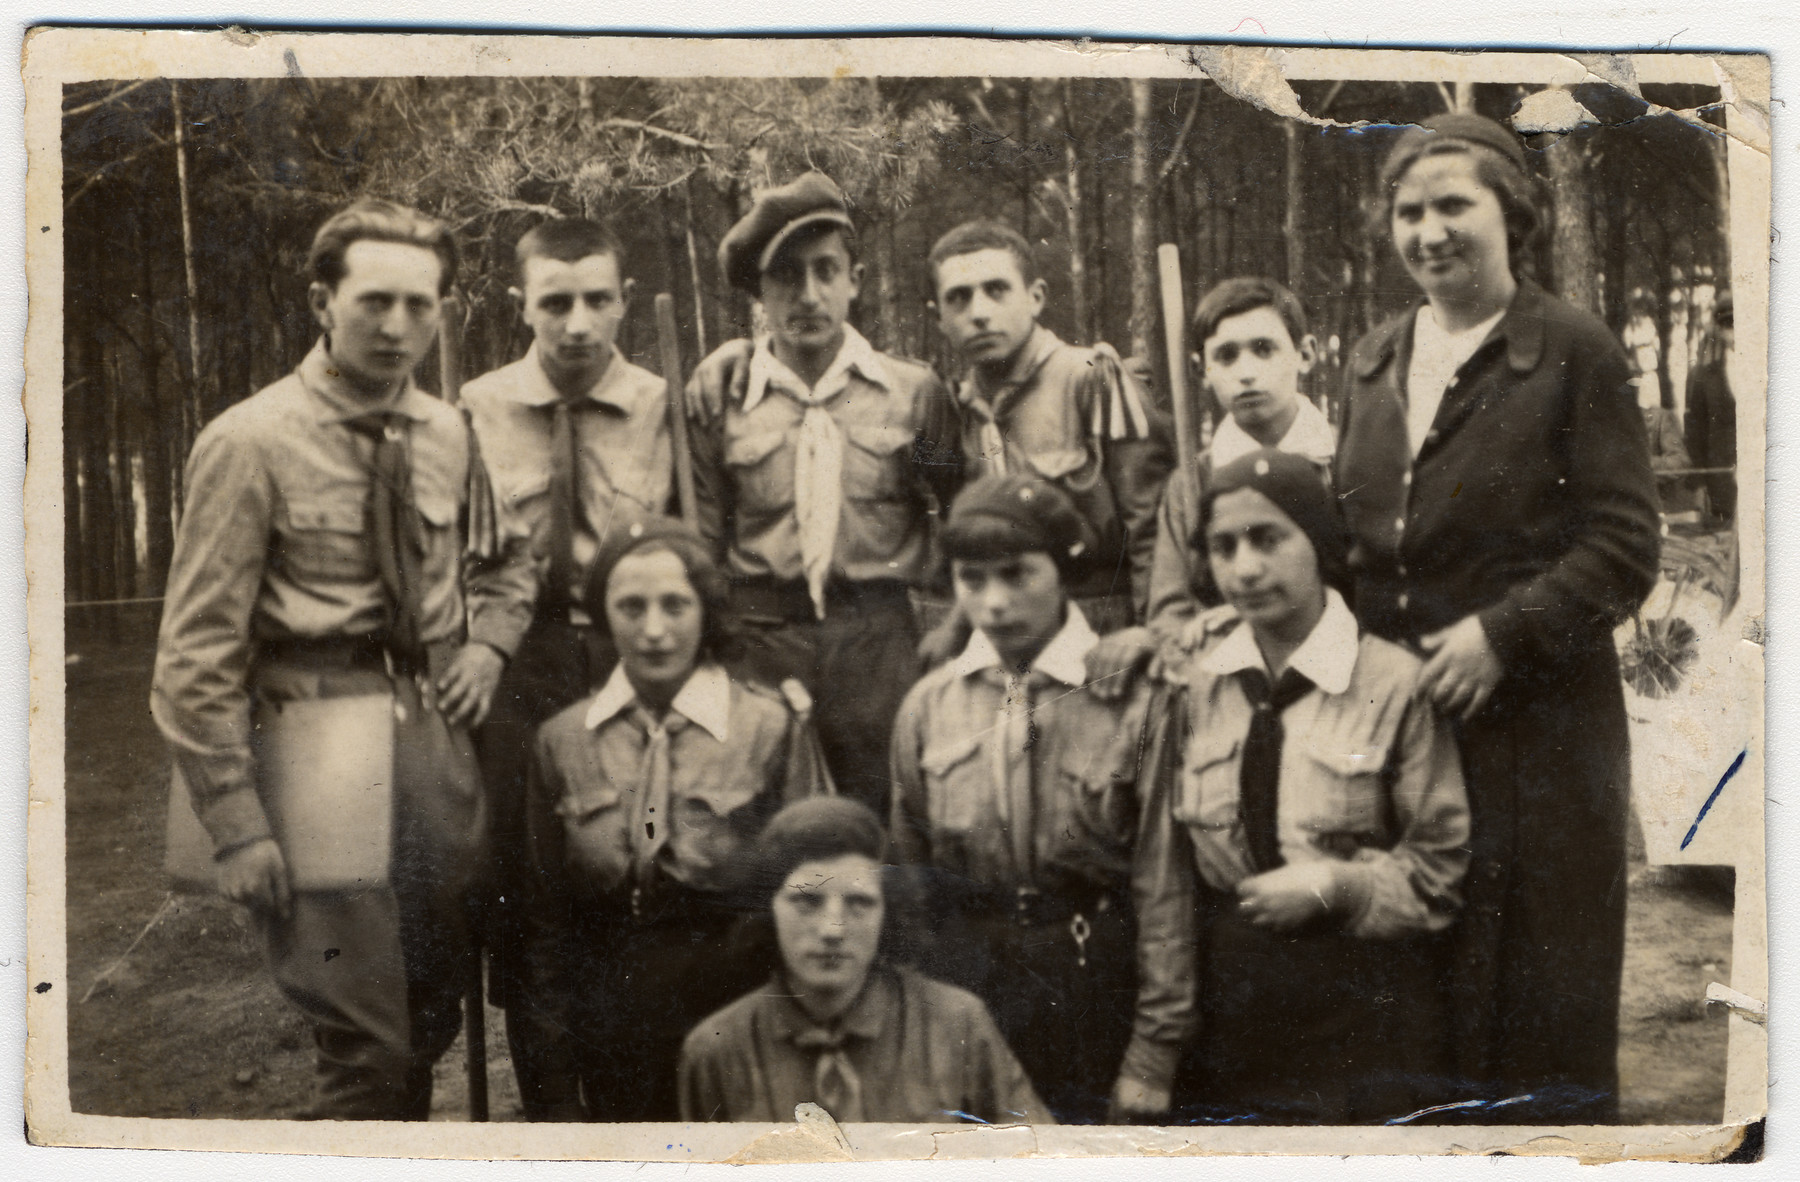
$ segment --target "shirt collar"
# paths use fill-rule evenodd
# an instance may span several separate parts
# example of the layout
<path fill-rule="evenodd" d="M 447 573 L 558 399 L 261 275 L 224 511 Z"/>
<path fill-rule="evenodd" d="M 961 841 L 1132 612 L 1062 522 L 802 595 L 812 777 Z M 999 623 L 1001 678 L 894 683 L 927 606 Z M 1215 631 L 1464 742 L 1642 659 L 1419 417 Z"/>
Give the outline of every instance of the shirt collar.
<path fill-rule="evenodd" d="M 1063 343 L 1056 333 L 1038 323 L 1021 347 L 1006 375 L 990 389 L 982 379 L 980 369 L 971 366 L 969 375 L 961 385 L 962 402 L 984 401 L 990 406 L 994 405 L 1000 395 L 1027 383 Z"/>
<path fill-rule="evenodd" d="M 1325 610 L 1313 630 L 1289 658 L 1288 666 L 1303 674 L 1326 694 L 1342 694 L 1348 689 L 1358 651 L 1359 635 L 1355 619 L 1337 590 L 1327 587 Z M 1201 666 L 1205 671 L 1220 676 L 1228 676 L 1249 668 L 1267 670 L 1250 626 L 1240 624 L 1203 658 Z"/>
<path fill-rule="evenodd" d="M 544 407 L 553 405 L 563 397 L 553 384 L 544 368 L 538 344 L 534 341 L 518 364 L 518 380 L 507 387 L 505 393 L 510 400 L 525 406 Z M 629 383 L 628 366 L 615 346 L 600 377 L 580 396 L 627 414 L 636 409 L 638 398 Z"/>
<path fill-rule="evenodd" d="M 816 385 L 811 388 L 773 354 L 772 337 L 765 337 L 757 342 L 751 358 L 743 409 L 746 414 L 760 403 L 772 383 L 800 394 L 814 395 L 814 401 L 822 401 L 841 391 L 853 371 L 868 381 L 886 390 L 894 388 L 890 373 L 881 355 L 854 326 L 846 323 L 844 339 L 836 356 Z"/>
<path fill-rule="evenodd" d="M 710 662 L 699 665 L 671 702 L 670 709 L 706 731 L 721 743 L 729 741 L 730 677 L 721 666 Z M 596 729 L 624 711 L 637 700 L 635 691 L 620 663 L 590 704 L 584 721 L 587 729 Z"/>
<path fill-rule="evenodd" d="M 1067 615 L 1062 626 L 1033 662 L 1032 670 L 1041 672 L 1070 687 L 1079 687 L 1086 683 L 1086 657 L 1100 639 L 1072 599 L 1067 606 Z M 976 628 L 963 652 L 954 661 L 954 671 L 958 677 L 967 677 L 989 669 L 1003 669 L 1001 657 L 984 632 Z"/>
<path fill-rule="evenodd" d="M 1277 450 L 1302 455 L 1316 463 L 1329 463 L 1335 455 L 1335 439 L 1329 422 L 1321 411 L 1306 397 L 1297 395 L 1298 411 L 1288 430 L 1276 445 Z M 1215 468 L 1222 467 L 1262 446 L 1227 414 L 1216 430 L 1210 448 L 1210 463 Z"/>
<path fill-rule="evenodd" d="M 409 375 L 397 394 L 388 400 L 372 402 L 334 368 L 326 347 L 325 337 L 321 336 L 295 371 L 305 387 L 326 405 L 325 421 L 346 421 L 377 413 L 390 412 L 400 414 L 416 422 L 427 421 L 432 397 L 418 388 Z"/>
<path fill-rule="evenodd" d="M 848 1009 L 829 1025 L 847 1036 L 871 1041 L 881 1033 L 888 1015 L 898 1011 L 900 985 L 895 972 L 880 962 L 870 968 L 862 990 Z M 765 987 L 766 994 L 778 1001 L 772 1012 L 771 1032 L 777 1041 L 791 1042 L 805 1032 L 822 1026 L 799 1003 L 795 991 L 780 971 Z"/>

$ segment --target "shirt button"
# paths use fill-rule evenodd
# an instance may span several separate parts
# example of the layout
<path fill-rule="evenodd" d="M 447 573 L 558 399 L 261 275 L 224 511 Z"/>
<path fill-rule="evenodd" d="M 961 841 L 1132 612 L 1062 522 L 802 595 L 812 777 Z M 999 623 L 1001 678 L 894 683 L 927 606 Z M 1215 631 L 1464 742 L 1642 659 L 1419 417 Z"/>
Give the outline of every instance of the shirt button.
<path fill-rule="evenodd" d="M 1397 531 L 1403 531 L 1405 527 L 1406 522 L 1405 518 L 1402 516 L 1395 519 L 1395 527 Z"/>
<path fill-rule="evenodd" d="M 1400 593 L 1397 598 L 1397 604 L 1400 609 L 1405 610 L 1409 605 L 1410 599 L 1408 593 Z"/>
<path fill-rule="evenodd" d="M 1410 486 L 1413 480 L 1413 475 L 1410 470 L 1403 474 L 1402 480 L 1403 485 Z"/>

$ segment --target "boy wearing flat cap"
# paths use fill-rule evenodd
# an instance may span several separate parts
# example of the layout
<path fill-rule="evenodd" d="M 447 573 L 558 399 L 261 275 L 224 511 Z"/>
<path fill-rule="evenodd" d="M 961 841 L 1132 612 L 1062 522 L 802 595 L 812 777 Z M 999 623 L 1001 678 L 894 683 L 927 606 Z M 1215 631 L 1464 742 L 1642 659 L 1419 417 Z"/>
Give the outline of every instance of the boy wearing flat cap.
<path fill-rule="evenodd" d="M 908 592 L 932 573 L 931 506 L 946 503 L 960 476 L 955 406 L 929 368 L 880 353 L 846 320 L 863 278 L 845 199 L 834 182 L 816 171 L 762 195 L 720 245 L 721 269 L 733 284 L 762 301 L 771 333 L 753 345 L 746 384 L 710 404 L 689 399 L 700 531 L 725 561 L 744 641 L 743 670 L 772 685 L 796 678 L 811 692 L 826 758 L 839 790 L 883 810 L 887 799 L 886 740 L 898 705 L 917 669 L 917 632 Z"/>
<path fill-rule="evenodd" d="M 1091 1123 L 1105 1118 L 1109 1091 L 1131 1028 L 1136 933 L 1128 892 L 1147 733 L 1158 691 L 1141 678 L 1111 702 L 1086 692 L 1085 658 L 1098 638 L 1067 588 L 1080 585 L 1094 540 L 1076 507 L 1059 488 L 1031 475 L 983 476 L 957 498 L 944 533 L 959 609 L 976 629 L 961 655 L 926 675 L 906 697 L 894 730 L 892 832 L 903 862 L 920 866 L 937 938 L 922 969 L 981 996 L 1057 1121 Z"/>
<path fill-rule="evenodd" d="M 1179 763 L 1151 783 L 1134 876 L 1141 986 L 1136 1029 L 1115 1090 L 1119 1115 L 1171 1123 L 1349 1124 L 1392 1120 L 1450 1099 L 1445 933 L 1456 918 L 1469 857 L 1470 816 L 1460 761 L 1450 726 L 1419 692 L 1421 660 L 1403 648 L 1360 630 L 1339 589 L 1348 582 L 1348 540 L 1335 500 L 1313 462 L 1292 452 L 1260 448 L 1214 470 L 1199 504 L 1199 533 L 1229 617 L 1184 664 L 1186 745 Z"/>

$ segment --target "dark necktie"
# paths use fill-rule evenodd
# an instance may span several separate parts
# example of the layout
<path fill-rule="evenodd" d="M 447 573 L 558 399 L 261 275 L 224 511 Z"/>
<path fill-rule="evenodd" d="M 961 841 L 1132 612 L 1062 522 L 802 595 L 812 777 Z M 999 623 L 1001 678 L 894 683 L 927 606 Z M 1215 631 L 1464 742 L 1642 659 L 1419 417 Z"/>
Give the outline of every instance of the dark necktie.
<path fill-rule="evenodd" d="M 1271 690 L 1265 671 L 1249 667 L 1239 672 L 1242 689 L 1254 709 L 1240 764 L 1240 814 L 1253 868 L 1259 874 L 1284 865 L 1279 845 L 1278 818 L 1280 768 L 1284 734 L 1281 712 L 1313 688 L 1313 682 L 1292 668 L 1285 670 Z"/>
<path fill-rule="evenodd" d="M 389 604 L 388 646 L 409 673 L 425 669 L 425 653 L 422 638 L 422 612 L 424 537 L 421 520 L 413 497 L 409 423 L 405 416 L 392 412 L 383 412 L 354 419 L 354 428 L 375 440 L 368 512 L 375 560 Z"/>
<path fill-rule="evenodd" d="M 577 457 L 573 407 L 568 399 L 559 398 L 554 405 L 551 438 L 549 497 L 549 526 L 547 542 L 549 566 L 545 602 L 553 606 L 566 606 L 573 596 L 576 574 L 574 546 L 578 508 Z"/>
<path fill-rule="evenodd" d="M 814 1087 L 816 1102 L 839 1122 L 860 1122 L 866 1120 L 860 1077 L 849 1059 L 845 1045 L 850 1037 L 846 1032 L 815 1027 L 797 1034 L 794 1042 L 799 1049 L 818 1051 L 815 1069 Z"/>

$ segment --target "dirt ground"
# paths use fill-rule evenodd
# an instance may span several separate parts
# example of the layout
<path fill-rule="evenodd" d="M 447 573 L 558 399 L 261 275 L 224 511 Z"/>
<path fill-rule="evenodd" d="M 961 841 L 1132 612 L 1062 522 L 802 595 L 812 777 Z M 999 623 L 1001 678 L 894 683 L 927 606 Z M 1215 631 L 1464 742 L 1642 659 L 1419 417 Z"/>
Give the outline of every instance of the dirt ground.
<path fill-rule="evenodd" d="M 277 1118 L 301 1115 L 310 1095 L 312 1054 L 306 1029 L 267 980 L 254 933 L 238 910 L 216 899 L 169 894 L 161 863 L 168 778 L 166 755 L 147 708 L 155 608 L 126 610 L 114 621 L 71 621 L 67 681 L 68 965 L 69 1037 L 71 1107 L 78 1112 L 127 1116 Z M 1704 1123 L 1722 1117 L 1727 1027 L 1722 1009 L 1703 1002 L 1708 981 L 1729 981 L 1732 919 L 1729 884 L 1710 874 L 1635 865 L 1630 895 L 1620 1058 L 1624 1118 L 1631 1123 Z M 487 1010 L 491 1119 L 521 1119 L 498 1011 Z M 433 1119 L 466 1119 L 467 1084 L 461 1043 L 439 1064 Z"/>

